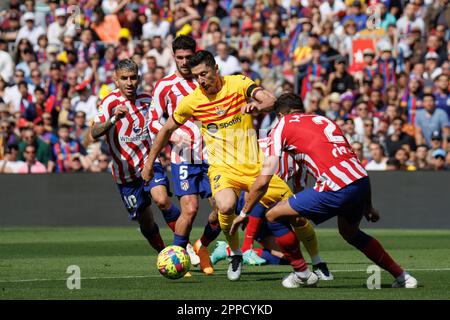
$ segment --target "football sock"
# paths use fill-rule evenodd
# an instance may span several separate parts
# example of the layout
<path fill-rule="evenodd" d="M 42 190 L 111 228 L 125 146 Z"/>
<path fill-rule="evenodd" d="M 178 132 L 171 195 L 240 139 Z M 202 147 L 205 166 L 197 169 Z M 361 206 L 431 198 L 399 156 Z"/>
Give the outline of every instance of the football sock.
<path fill-rule="evenodd" d="M 248 223 L 246 227 L 245 232 L 243 243 L 241 247 L 242 252 L 244 252 L 252 248 L 254 240 L 263 221 L 263 219 L 258 217 L 250 216 L 249 217 Z"/>
<path fill-rule="evenodd" d="M 355 237 L 349 241 L 349 243 L 365 254 L 368 258 L 382 268 L 390 273 L 395 278 L 401 276 L 404 271 L 390 256 L 384 249 L 380 243 L 374 238 L 360 230 L 359 230 Z"/>
<path fill-rule="evenodd" d="M 179 209 L 176 205 L 172 204 L 171 204 L 170 208 L 166 210 L 161 210 L 162 213 L 165 221 L 166 223 L 173 232 L 175 232 L 175 228 L 176 222 L 181 213 Z"/>
<path fill-rule="evenodd" d="M 318 263 L 322 262 L 319 253 L 318 247 L 318 243 L 315 231 L 311 223 L 307 220 L 306 224 L 302 226 L 294 226 L 294 231 L 298 239 L 298 240 L 302 242 L 311 258 L 314 265 Z"/>
<path fill-rule="evenodd" d="M 189 236 L 179 235 L 175 233 L 174 234 L 173 246 L 174 245 L 180 246 L 186 249 L 186 247 L 189 241 Z"/>
<path fill-rule="evenodd" d="M 253 242 L 259 230 L 265 216 L 266 209 L 261 203 L 257 203 L 251 211 L 249 217 L 248 223 L 245 230 L 245 234 L 242 246 L 241 247 L 242 252 L 245 252 L 253 247 Z"/>
<path fill-rule="evenodd" d="M 239 234 L 237 231 L 234 235 L 230 235 L 230 231 L 233 221 L 234 220 L 236 216 L 235 214 L 227 215 L 223 214 L 219 212 L 219 220 L 221 229 L 223 232 L 230 248 L 231 255 L 242 255 L 242 251 L 239 247 Z"/>
<path fill-rule="evenodd" d="M 275 237 L 276 241 L 282 252 L 284 256 L 289 262 L 289 264 L 293 267 L 294 271 L 298 272 L 302 272 L 308 269 L 308 267 L 302 255 L 299 244 L 298 240 L 294 232 L 290 229 L 288 225 L 278 222 L 268 222 L 269 229 Z"/>
<path fill-rule="evenodd" d="M 158 225 L 155 222 L 154 225 L 152 229 L 144 229 L 141 225 L 140 228 L 141 232 L 145 238 L 146 238 L 149 243 L 158 253 L 164 249 L 165 245 L 163 239 L 162 239 L 160 234 Z"/>
<path fill-rule="evenodd" d="M 256 249 L 252 249 L 258 254 L 258 256 L 266 260 L 266 263 L 270 265 L 286 265 L 290 263 L 285 259 L 283 258 L 280 258 L 272 254 L 269 250 L 261 248 L 254 248 Z"/>
<path fill-rule="evenodd" d="M 200 239 L 201 244 L 206 247 L 213 241 L 217 238 L 221 231 L 221 229 L 219 223 L 217 222 L 213 223 L 209 222 L 205 225 L 204 231 Z"/>

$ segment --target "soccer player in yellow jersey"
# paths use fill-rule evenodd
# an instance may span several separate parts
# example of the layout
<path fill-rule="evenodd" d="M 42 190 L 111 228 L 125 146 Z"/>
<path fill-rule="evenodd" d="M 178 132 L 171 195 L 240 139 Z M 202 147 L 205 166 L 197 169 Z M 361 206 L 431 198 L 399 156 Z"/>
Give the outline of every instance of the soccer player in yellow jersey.
<path fill-rule="evenodd" d="M 208 175 L 210 179 L 213 194 L 219 210 L 219 220 L 220 224 L 231 250 L 231 257 L 227 275 L 231 281 L 240 279 L 242 260 L 242 253 L 240 249 L 238 234 L 230 235 L 230 229 L 235 216 L 234 210 L 240 191 L 249 189 L 261 171 L 263 156 L 260 152 L 250 112 L 255 109 L 260 110 L 267 110 L 273 107 L 275 98 L 272 94 L 258 86 L 250 79 L 242 75 L 225 76 L 221 77 L 216 63 L 212 54 L 207 51 L 199 51 L 190 58 L 189 63 L 193 77 L 200 84 L 194 91 L 183 99 L 156 137 L 152 147 L 146 164 L 142 172 L 143 179 L 149 181 L 153 175 L 153 164 L 159 153 L 168 142 L 172 133 L 185 122 L 191 118 L 198 123 L 201 127 L 207 150 L 209 168 Z M 293 194 L 285 182 L 277 176 L 272 177 L 267 191 L 261 201 L 267 208 Z"/>

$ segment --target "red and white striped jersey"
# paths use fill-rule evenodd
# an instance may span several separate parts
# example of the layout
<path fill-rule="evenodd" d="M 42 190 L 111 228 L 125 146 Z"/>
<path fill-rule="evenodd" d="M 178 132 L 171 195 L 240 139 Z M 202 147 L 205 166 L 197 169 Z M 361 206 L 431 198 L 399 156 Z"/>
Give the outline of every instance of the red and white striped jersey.
<path fill-rule="evenodd" d="M 106 134 L 106 139 L 113 161 L 112 170 L 115 181 L 120 184 L 133 181 L 140 177 L 140 172 L 144 165 L 150 150 L 151 143 L 150 136 L 148 129 L 148 112 L 150 107 L 151 99 L 150 95 L 143 93 L 138 93 L 135 103 L 130 101 L 120 93 L 118 88 L 106 96 L 99 107 L 98 113 L 93 121 L 103 123 L 113 116 L 117 107 L 124 104 L 128 109 L 127 115 L 115 123 Z"/>
<path fill-rule="evenodd" d="M 196 82 L 180 77 L 175 73 L 170 76 L 161 79 L 156 85 L 153 92 L 153 99 L 150 110 L 150 130 L 153 140 L 169 116 L 170 118 L 174 111 L 184 97 L 193 92 L 197 86 Z M 203 153 L 204 144 L 202 139 L 200 127 L 192 120 L 189 120 L 174 132 L 175 135 L 184 136 L 186 141 L 190 142 L 188 146 L 181 146 L 171 143 L 171 162 L 177 164 L 182 163 L 201 163 L 206 157 Z"/>
<path fill-rule="evenodd" d="M 298 163 L 291 154 L 283 151 L 279 160 L 279 165 L 276 174 L 282 179 L 286 182 L 293 179 L 294 186 L 300 186 L 305 189 L 307 181 L 307 166 L 303 163 Z M 258 142 L 263 155 L 267 153 L 268 145 L 270 141 L 270 137 L 258 139 Z"/>
<path fill-rule="evenodd" d="M 326 117 L 315 115 L 307 115 L 298 113 L 295 113 L 284 116 L 271 132 L 269 144 L 267 149 L 266 156 L 274 155 L 281 158 L 283 151 L 292 155 L 297 163 L 304 163 L 307 167 L 309 173 L 317 180 L 314 189 L 320 192 L 325 191 L 336 191 L 348 185 L 357 180 L 367 176 L 367 173 L 361 164 L 339 127 L 332 121 Z"/>

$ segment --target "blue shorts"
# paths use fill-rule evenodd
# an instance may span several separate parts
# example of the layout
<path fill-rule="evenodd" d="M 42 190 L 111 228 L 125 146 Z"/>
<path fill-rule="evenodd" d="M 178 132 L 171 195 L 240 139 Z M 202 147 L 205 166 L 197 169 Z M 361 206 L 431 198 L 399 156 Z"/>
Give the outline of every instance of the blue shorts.
<path fill-rule="evenodd" d="M 167 175 L 164 169 L 160 163 L 156 162 L 155 161 L 153 168 L 154 172 L 154 176 L 152 180 L 150 181 L 148 185 L 145 186 L 145 191 L 149 193 L 152 188 L 162 185 L 166 187 L 168 195 L 172 197 L 172 193 L 170 191 L 170 183 Z"/>
<path fill-rule="evenodd" d="M 345 216 L 350 223 L 356 223 L 360 221 L 363 215 L 371 195 L 370 190 L 370 182 L 368 177 L 364 177 L 337 191 L 330 191 L 318 192 L 311 188 L 306 189 L 292 196 L 288 199 L 289 205 L 303 217 L 312 220 L 315 224 L 319 224 L 335 216 L 340 215 Z"/>
<path fill-rule="evenodd" d="M 136 220 L 141 212 L 143 212 L 151 203 L 151 199 L 148 191 L 146 191 L 143 179 L 141 178 L 134 181 L 122 184 L 117 184 L 123 202 L 129 214 L 130 220 Z"/>
<path fill-rule="evenodd" d="M 211 187 L 208 175 L 208 170 L 209 166 L 205 161 L 201 164 L 172 164 L 171 163 L 174 194 L 179 197 L 186 195 L 199 194 L 201 198 L 208 198 L 212 196 Z"/>

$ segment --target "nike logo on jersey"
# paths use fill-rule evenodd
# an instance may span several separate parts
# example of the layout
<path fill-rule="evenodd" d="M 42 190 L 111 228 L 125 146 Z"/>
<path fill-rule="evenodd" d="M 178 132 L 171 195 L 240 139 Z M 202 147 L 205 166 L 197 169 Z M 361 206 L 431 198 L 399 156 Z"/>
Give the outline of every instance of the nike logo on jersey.
<path fill-rule="evenodd" d="M 156 182 L 154 183 L 157 183 L 164 180 L 166 178 L 159 178 L 161 179 L 157 179 L 153 180 Z"/>

